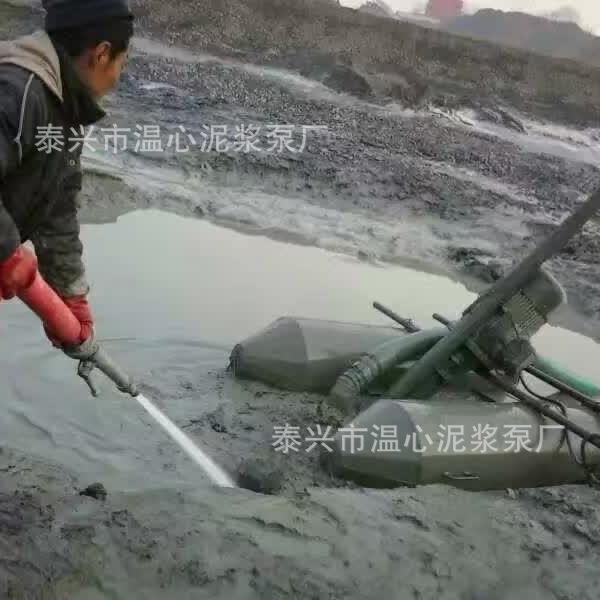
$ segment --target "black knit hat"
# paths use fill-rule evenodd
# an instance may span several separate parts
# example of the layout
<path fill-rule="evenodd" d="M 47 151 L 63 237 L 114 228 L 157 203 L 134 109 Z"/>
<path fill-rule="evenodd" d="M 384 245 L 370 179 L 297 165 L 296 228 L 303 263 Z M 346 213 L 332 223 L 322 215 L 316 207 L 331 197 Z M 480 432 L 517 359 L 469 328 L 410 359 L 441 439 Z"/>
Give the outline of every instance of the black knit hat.
<path fill-rule="evenodd" d="M 46 11 L 45 26 L 46 31 L 50 32 L 54 30 L 81 27 L 113 18 L 133 18 L 127 0 L 42 0 L 43 7 Z"/>

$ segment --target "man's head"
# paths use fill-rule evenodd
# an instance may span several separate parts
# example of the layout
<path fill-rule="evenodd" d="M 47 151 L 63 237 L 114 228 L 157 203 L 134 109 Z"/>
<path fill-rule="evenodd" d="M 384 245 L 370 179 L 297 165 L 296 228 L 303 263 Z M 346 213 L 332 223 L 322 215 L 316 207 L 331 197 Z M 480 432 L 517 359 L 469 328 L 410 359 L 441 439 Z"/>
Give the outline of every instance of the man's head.
<path fill-rule="evenodd" d="M 44 0 L 43 4 L 47 12 L 45 28 L 55 44 L 59 44 L 73 60 L 77 70 L 94 95 L 99 99 L 116 86 L 126 61 L 130 41 L 133 35 L 133 17 L 125 0 Z"/>

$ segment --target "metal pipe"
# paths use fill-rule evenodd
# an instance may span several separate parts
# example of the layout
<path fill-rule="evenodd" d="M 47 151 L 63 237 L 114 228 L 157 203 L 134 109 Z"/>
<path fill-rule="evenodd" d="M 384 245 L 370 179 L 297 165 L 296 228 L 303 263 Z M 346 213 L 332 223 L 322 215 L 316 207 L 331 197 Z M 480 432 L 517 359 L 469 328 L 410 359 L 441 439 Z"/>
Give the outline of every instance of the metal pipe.
<path fill-rule="evenodd" d="M 452 329 L 452 322 L 438 313 L 434 313 L 432 316 L 435 320 L 447 327 L 447 328 Z"/>
<path fill-rule="evenodd" d="M 78 374 L 85 379 L 90 388 L 93 395 L 97 395 L 96 389 L 91 379 L 91 374 L 94 367 L 100 369 L 108 378 L 114 382 L 118 389 L 122 392 L 130 394 L 196 464 L 201 468 L 213 484 L 223 487 L 236 487 L 232 479 L 180 429 L 146 397 L 139 392 L 132 378 L 128 375 L 117 365 L 103 348 L 99 347 L 91 357 L 81 361 Z"/>
<path fill-rule="evenodd" d="M 139 393 L 133 379 L 122 370 L 111 358 L 101 346 L 90 360 L 93 364 L 107 376 L 111 380 L 112 380 L 120 391 L 129 394 L 135 398 Z"/>
<path fill-rule="evenodd" d="M 421 329 L 416 325 L 412 319 L 406 319 L 401 317 L 396 313 L 378 302 L 374 302 L 373 305 L 374 308 L 398 324 L 408 333 L 416 333 Z"/>

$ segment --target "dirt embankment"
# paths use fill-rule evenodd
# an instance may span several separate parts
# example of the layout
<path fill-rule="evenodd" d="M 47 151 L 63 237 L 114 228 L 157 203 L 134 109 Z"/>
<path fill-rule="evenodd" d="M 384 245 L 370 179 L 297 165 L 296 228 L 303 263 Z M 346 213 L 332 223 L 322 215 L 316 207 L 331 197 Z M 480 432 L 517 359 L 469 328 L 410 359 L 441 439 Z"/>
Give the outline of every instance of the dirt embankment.
<path fill-rule="evenodd" d="M 491 9 L 483 9 L 472 15 L 463 15 L 446 24 L 446 29 L 453 33 L 491 41 L 495 43 L 531 51 L 545 55 L 577 60 L 596 67 L 600 66 L 600 38 L 584 30 L 575 22 L 550 19 L 520 12 L 507 12 Z"/>
<path fill-rule="evenodd" d="M 285 64 L 300 49 L 328 55 L 335 63 L 350 66 L 371 83 L 374 92 L 414 104 L 434 103 L 452 106 L 471 103 L 475 97 L 480 102 L 505 103 L 537 117 L 583 125 L 600 121 L 600 70 L 572 61 L 548 58 L 402 22 L 382 18 L 316 0 L 181 0 L 175 12 L 170 4 L 153 0 L 133 0 L 133 6 L 139 16 L 142 31 L 175 44 L 227 55 L 242 53 L 256 61 Z"/>
<path fill-rule="evenodd" d="M 536 117 L 581 126 L 595 126 L 600 120 L 600 68 L 570 60 L 548 57 L 409 23 L 380 17 L 320 0 L 180 0 L 175 11 L 172 5 L 154 0 L 132 0 L 131 4 L 138 18 L 138 32 L 169 43 L 226 56 L 233 56 L 259 63 L 274 64 L 298 70 L 305 75 L 323 80 L 323 69 L 330 71 L 336 88 L 351 93 L 398 101 L 414 106 L 433 104 L 451 107 L 505 104 Z M 35 22 L 39 22 L 40 0 L 1 0 L 0 15 L 14 14 L 16 7 L 33 12 Z"/>

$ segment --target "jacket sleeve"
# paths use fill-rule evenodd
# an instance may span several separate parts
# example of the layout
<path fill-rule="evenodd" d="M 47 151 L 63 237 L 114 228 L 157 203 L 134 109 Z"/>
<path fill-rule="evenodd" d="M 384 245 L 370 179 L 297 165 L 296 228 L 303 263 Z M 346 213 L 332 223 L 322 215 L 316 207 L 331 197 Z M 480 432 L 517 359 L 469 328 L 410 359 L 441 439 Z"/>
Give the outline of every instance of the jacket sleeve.
<path fill-rule="evenodd" d="M 68 297 L 87 294 L 89 290 L 82 258 L 83 246 L 80 237 L 80 227 L 77 214 L 78 204 L 78 195 L 81 189 L 82 175 L 79 154 L 73 153 L 70 158 L 70 165 L 62 183 L 62 191 L 50 214 L 32 237 L 38 258 L 40 271 L 42 275 L 51 286 L 63 297 Z"/>
<path fill-rule="evenodd" d="M 4 260 L 10 256 L 21 243 L 21 237 L 17 227 L 6 207 L 2 198 L 2 190 L 3 184 L 7 177 L 17 168 L 19 160 L 18 146 L 15 141 L 18 129 L 18 102 L 14 93 L 0 85 L 0 261 Z"/>

